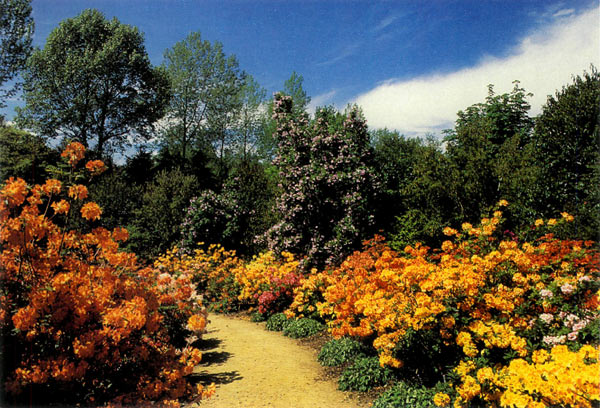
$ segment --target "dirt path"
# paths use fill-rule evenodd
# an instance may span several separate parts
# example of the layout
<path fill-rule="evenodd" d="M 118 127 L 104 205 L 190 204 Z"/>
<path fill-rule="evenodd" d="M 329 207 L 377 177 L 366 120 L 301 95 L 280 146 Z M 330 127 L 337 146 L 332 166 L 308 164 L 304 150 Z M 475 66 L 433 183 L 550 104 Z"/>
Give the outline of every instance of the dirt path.
<path fill-rule="evenodd" d="M 203 337 L 203 363 L 196 368 L 194 376 L 205 385 L 214 381 L 217 385 L 216 395 L 210 399 L 189 407 L 250 408 L 367 408 L 369 404 L 359 402 L 349 394 L 338 391 L 336 381 L 325 379 L 323 370 L 316 360 L 316 352 L 292 339 L 285 337 L 280 333 L 266 331 L 262 325 L 239 319 L 211 313 L 208 332 Z"/>

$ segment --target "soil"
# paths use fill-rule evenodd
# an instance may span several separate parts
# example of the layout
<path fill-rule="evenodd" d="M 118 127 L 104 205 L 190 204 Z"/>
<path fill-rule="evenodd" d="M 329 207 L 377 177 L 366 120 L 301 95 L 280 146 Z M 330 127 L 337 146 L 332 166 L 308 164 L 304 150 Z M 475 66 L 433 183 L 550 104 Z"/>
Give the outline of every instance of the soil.
<path fill-rule="evenodd" d="M 226 408 L 242 407 L 247 408 L 368 408 L 372 402 L 372 397 L 337 390 L 337 379 L 330 370 L 321 367 L 317 361 L 318 348 L 327 340 L 326 336 L 318 335 L 308 339 L 296 340 L 285 337 L 280 333 L 267 331 L 262 323 L 254 323 L 243 317 L 212 314 L 209 317 L 208 331 L 198 345 L 203 350 L 203 362 L 195 368 L 194 378 L 203 384 L 216 383 L 216 394 L 208 400 L 188 405 L 187 408 L 213 407 Z"/>

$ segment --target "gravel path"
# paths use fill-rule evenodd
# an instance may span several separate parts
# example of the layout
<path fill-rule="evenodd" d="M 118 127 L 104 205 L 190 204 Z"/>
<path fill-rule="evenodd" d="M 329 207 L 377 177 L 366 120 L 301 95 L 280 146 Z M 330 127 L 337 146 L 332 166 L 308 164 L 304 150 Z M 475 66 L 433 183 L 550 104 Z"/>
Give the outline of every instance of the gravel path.
<path fill-rule="evenodd" d="M 202 383 L 207 384 L 213 382 L 217 385 L 216 394 L 210 399 L 187 407 L 252 408 L 367 408 L 369 404 L 357 401 L 352 395 L 338 390 L 335 380 L 325 379 L 323 368 L 317 363 L 316 351 L 278 333 L 266 331 L 264 325 L 212 313 L 209 317 L 208 333 L 203 336 L 203 363 L 196 368 L 194 376 Z"/>

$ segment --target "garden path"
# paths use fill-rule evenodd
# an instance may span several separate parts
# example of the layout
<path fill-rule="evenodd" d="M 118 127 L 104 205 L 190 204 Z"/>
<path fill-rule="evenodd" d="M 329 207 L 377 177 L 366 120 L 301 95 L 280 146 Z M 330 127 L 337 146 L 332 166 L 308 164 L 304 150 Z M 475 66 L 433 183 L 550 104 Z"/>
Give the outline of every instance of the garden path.
<path fill-rule="evenodd" d="M 266 331 L 263 325 L 237 318 L 212 313 L 209 317 L 208 331 L 203 337 L 201 346 L 203 353 L 203 363 L 196 367 L 194 375 L 200 383 L 207 384 L 213 382 L 217 385 L 216 394 L 210 399 L 187 407 L 252 408 L 367 408 L 369 404 L 358 400 L 350 394 L 339 391 L 335 380 L 326 378 L 324 370 L 317 362 L 315 350 L 279 333 Z"/>

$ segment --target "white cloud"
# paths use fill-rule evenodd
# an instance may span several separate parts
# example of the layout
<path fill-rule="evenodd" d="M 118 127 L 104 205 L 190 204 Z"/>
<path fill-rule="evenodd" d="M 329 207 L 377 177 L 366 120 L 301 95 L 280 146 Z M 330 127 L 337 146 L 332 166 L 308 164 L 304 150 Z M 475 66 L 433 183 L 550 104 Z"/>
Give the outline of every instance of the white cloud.
<path fill-rule="evenodd" d="M 561 17 L 570 15 L 574 13 L 575 11 L 575 10 L 571 8 L 569 9 L 562 9 L 558 11 L 553 14 L 553 17 Z"/>
<path fill-rule="evenodd" d="M 391 15 L 383 19 L 374 29 L 375 31 L 379 31 L 385 28 L 390 25 L 396 20 L 397 20 L 399 16 L 395 15 Z"/>
<path fill-rule="evenodd" d="M 370 127 L 379 128 L 386 127 L 410 134 L 436 133 L 443 129 L 452 127 L 458 111 L 484 100 L 487 94 L 487 85 L 491 83 L 497 93 L 510 92 L 513 80 L 519 80 L 523 88 L 535 95 L 529 100 L 532 106 L 531 115 L 537 115 L 548 96 L 570 82 L 572 75 L 577 75 L 590 68 L 590 63 L 600 68 L 600 27 L 598 23 L 600 7 L 577 15 L 568 15 L 559 11 L 555 13 L 563 16 L 546 27 L 536 30 L 520 41 L 505 58 L 486 57 L 474 66 L 448 73 L 427 75 L 406 80 L 388 80 L 358 97 L 353 101 L 362 107 Z"/>
<path fill-rule="evenodd" d="M 311 98 L 311 102 L 307 107 L 307 111 L 312 114 L 316 113 L 315 112 L 317 107 L 321 107 L 331 103 L 333 97 L 338 93 L 335 89 L 330 91 L 316 96 Z"/>
<path fill-rule="evenodd" d="M 353 43 L 345 47 L 341 53 L 334 57 L 328 60 L 320 62 L 315 65 L 319 66 L 327 66 L 332 65 L 336 63 L 357 53 L 360 48 L 362 44 L 360 43 Z"/>

